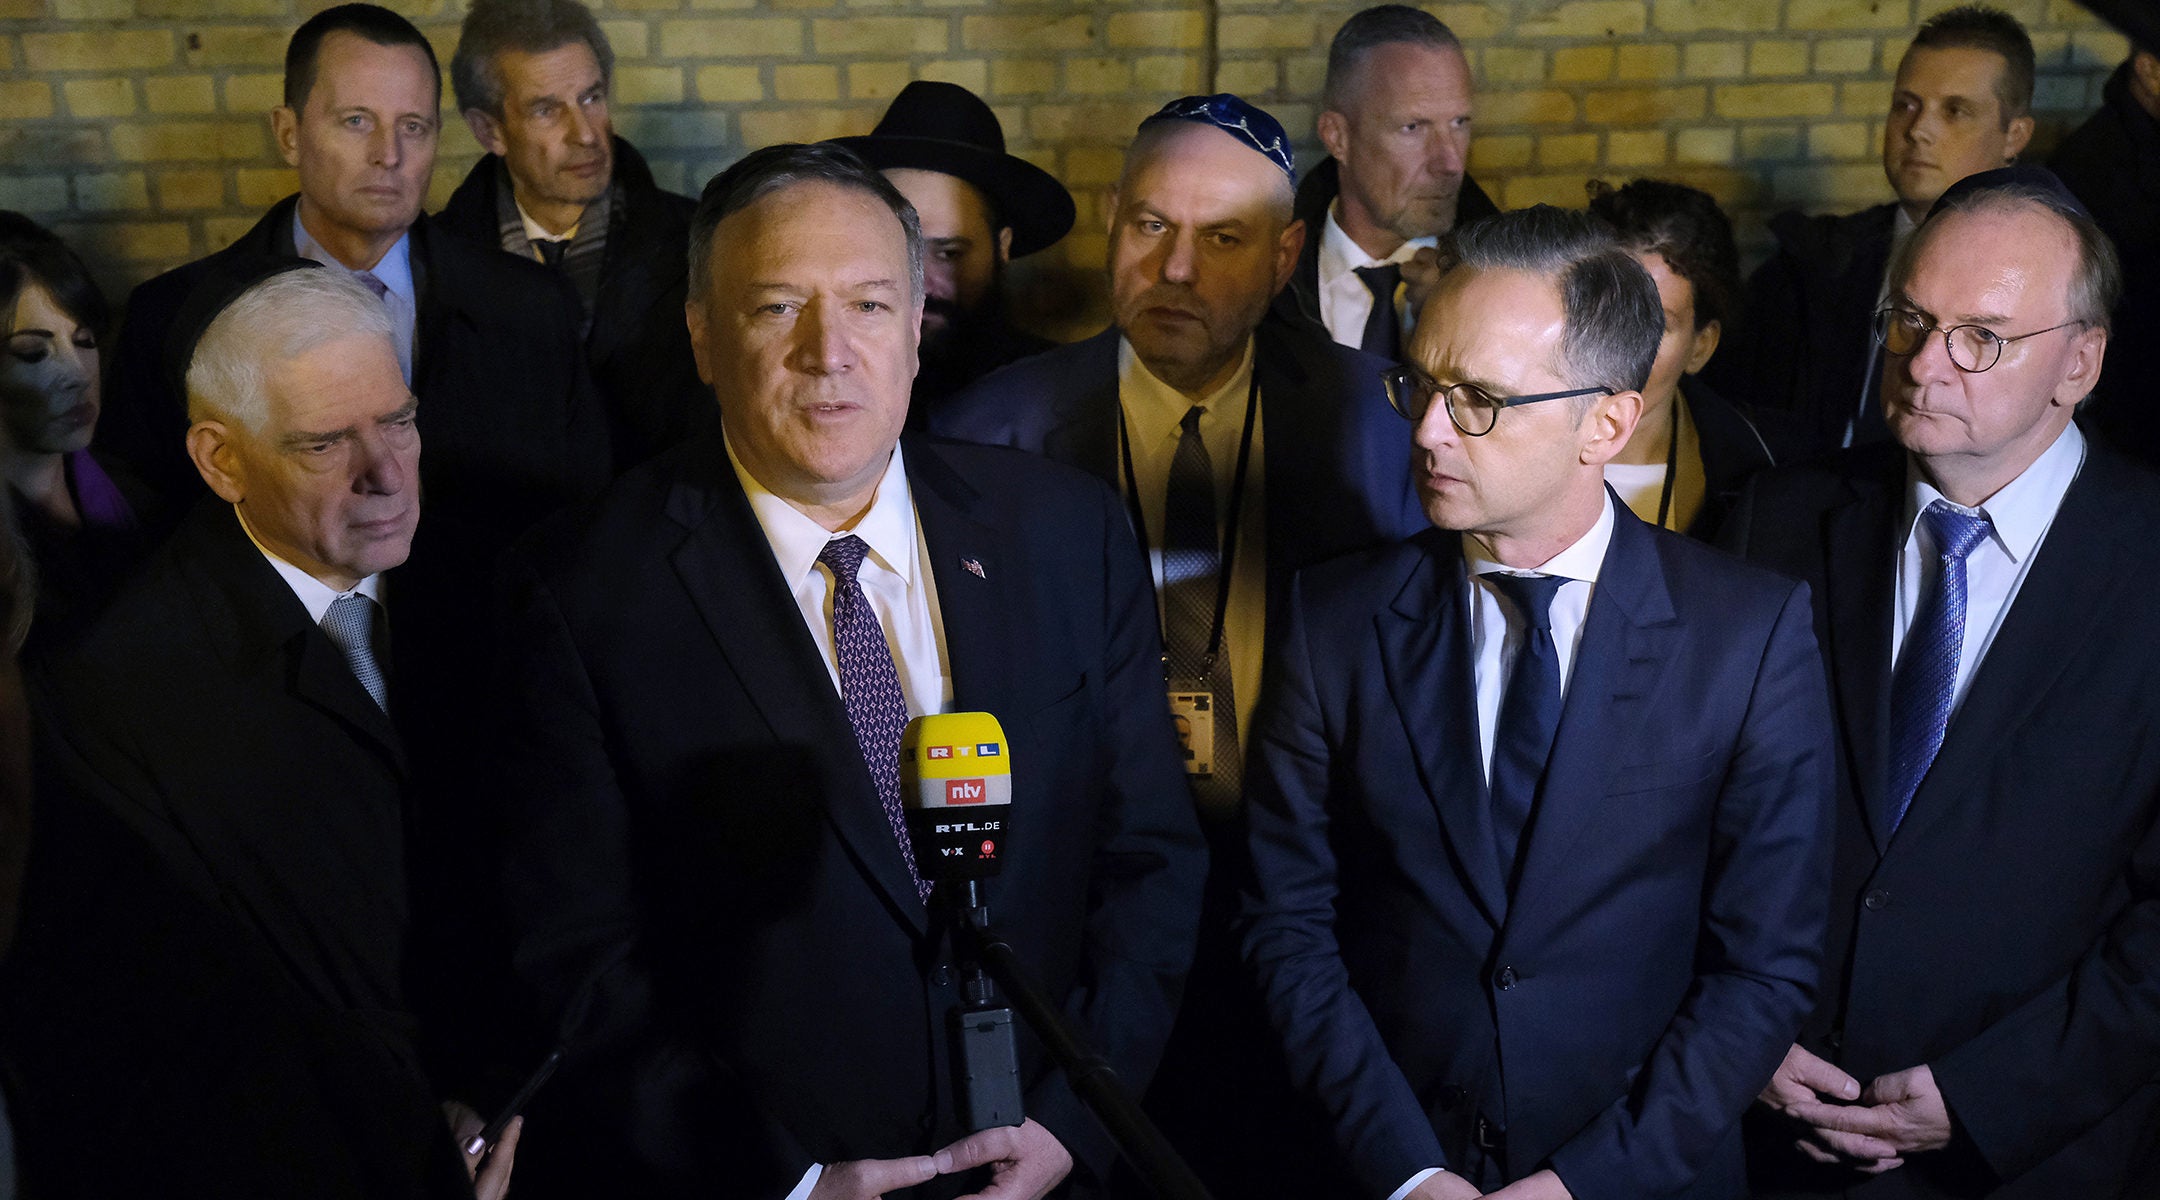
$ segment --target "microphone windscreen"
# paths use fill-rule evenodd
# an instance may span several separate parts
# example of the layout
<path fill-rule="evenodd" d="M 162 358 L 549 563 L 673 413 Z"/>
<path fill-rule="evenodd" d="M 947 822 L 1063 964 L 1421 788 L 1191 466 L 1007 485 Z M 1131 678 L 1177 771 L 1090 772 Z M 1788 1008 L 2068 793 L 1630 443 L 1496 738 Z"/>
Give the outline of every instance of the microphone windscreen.
<path fill-rule="evenodd" d="M 979 712 L 925 715 L 911 720 L 903 733 L 900 752 L 901 791 L 919 874 L 932 881 L 978 879 L 998 874 L 1003 860 L 1011 798 L 1010 754 L 1001 726 L 992 714 Z"/>

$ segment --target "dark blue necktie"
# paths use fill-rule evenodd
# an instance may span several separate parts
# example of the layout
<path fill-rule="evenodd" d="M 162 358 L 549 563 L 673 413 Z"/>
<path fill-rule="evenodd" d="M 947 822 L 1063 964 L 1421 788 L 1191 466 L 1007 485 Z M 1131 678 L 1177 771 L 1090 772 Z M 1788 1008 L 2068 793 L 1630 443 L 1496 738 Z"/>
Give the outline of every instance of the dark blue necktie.
<path fill-rule="evenodd" d="M 1235 807 L 1240 793 L 1241 767 L 1234 692 L 1228 661 L 1226 631 L 1223 646 L 1211 645 L 1219 590 L 1222 552 L 1214 469 L 1199 426 L 1206 407 L 1195 405 L 1181 419 L 1181 433 L 1166 484 L 1163 560 L 1164 580 L 1165 652 L 1173 678 L 1179 688 L 1206 686 L 1211 694 L 1213 765 L 1210 776 L 1190 780 L 1196 798 L 1214 812 Z"/>
<path fill-rule="evenodd" d="M 909 712 L 885 635 L 858 580 L 858 572 L 869 548 L 863 540 L 851 534 L 829 540 L 817 559 L 833 572 L 833 639 L 844 707 L 888 821 L 921 899 L 929 899 L 930 885 L 917 871 L 900 794 L 899 749 Z"/>
<path fill-rule="evenodd" d="M 1921 513 L 1940 556 L 1940 571 L 1933 585 L 1922 593 L 1892 678 L 1891 715 L 1893 738 L 1890 763 L 1889 828 L 1893 833 L 1904 817 L 1945 736 L 1951 712 L 1964 641 L 1967 597 L 1966 558 L 1992 530 L 1987 516 L 1966 514 L 1938 500 Z"/>
<path fill-rule="evenodd" d="M 1375 266 L 1354 268 L 1354 272 L 1372 295 L 1373 305 L 1361 336 L 1360 349 L 1394 362 L 1401 359 L 1401 321 L 1395 298 L 1401 279 L 1400 264 L 1384 264 Z"/>
<path fill-rule="evenodd" d="M 1568 581 L 1565 577 L 1488 572 L 1483 575 L 1514 606 L 1524 623 L 1523 634 L 1496 721 L 1490 777 L 1497 851 L 1503 878 L 1511 885 L 1523 837 L 1528 827 L 1559 723 L 1562 701 L 1559 661 L 1550 623 L 1550 606 L 1560 587 Z"/>

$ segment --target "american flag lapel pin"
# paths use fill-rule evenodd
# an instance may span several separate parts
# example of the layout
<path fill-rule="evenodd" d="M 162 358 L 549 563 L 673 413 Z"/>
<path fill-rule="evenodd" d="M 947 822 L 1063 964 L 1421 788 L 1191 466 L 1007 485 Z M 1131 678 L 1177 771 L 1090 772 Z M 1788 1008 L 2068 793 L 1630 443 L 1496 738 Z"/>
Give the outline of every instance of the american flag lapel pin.
<path fill-rule="evenodd" d="M 963 557 L 960 563 L 964 570 L 977 577 L 987 581 L 987 577 L 984 568 L 980 560 L 972 557 Z"/>

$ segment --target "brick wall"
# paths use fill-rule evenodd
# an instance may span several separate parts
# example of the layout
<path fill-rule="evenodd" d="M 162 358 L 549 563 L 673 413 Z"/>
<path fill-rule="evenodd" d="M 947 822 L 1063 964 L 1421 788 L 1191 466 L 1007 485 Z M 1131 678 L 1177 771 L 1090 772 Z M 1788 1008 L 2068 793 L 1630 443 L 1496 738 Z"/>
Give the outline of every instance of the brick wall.
<path fill-rule="evenodd" d="M 1164 100 L 1193 91 L 1234 90 L 1271 108 L 1318 158 L 1310 138 L 1328 37 L 1356 4 L 1299 0 L 1101 0 L 605 0 L 597 5 L 618 55 L 616 125 L 649 155 L 665 185 L 690 192 L 748 147 L 867 131 L 886 101 L 911 78 L 949 79 L 991 99 L 1015 148 L 1064 179 L 1078 197 L 1079 225 L 1063 243 L 1024 265 L 1019 290 L 1036 325 L 1075 335 L 1100 320 L 1103 196 L 1131 128 Z M 1683 179 L 1717 194 L 1737 217 L 1745 250 L 1760 250 L 1763 218 L 1779 208 L 1846 209 L 1888 198 L 1876 157 L 1892 71 L 1914 24 L 1952 0 L 1492 0 L 1430 6 L 1468 41 L 1480 90 L 1472 170 L 1504 205 L 1582 202 L 1585 178 L 1654 175 Z M 61 226 L 115 289 L 224 245 L 295 184 L 273 150 L 265 113 L 278 102 L 283 47 L 290 31 L 320 0 L 0 0 L 0 202 Z M 2040 149 L 2090 110 L 2126 43 L 2070 0 L 2006 0 L 2032 32 L 2039 54 Z M 480 152 L 461 121 L 447 113 L 433 196 L 439 204 Z M 426 30 L 447 63 L 463 0 L 392 1 Z"/>

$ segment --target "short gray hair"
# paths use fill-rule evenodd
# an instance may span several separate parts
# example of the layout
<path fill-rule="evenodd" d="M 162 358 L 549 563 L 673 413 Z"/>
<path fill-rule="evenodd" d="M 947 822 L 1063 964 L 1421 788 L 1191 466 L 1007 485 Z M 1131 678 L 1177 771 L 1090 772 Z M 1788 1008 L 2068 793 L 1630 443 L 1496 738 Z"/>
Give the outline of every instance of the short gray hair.
<path fill-rule="evenodd" d="M 924 243 L 917 211 L 883 174 L 850 149 L 833 141 L 808 144 L 782 143 L 753 151 L 707 183 L 689 225 L 688 294 L 693 301 L 703 301 L 711 285 L 710 255 L 715 232 L 722 221 L 768 195 L 802 183 L 821 182 L 868 193 L 890 210 L 904 231 L 912 300 L 924 296 Z"/>
<path fill-rule="evenodd" d="M 605 87 L 612 89 L 613 50 L 602 28 L 588 7 L 577 0 L 474 0 L 461 28 L 459 42 L 451 61 L 452 85 L 460 110 L 477 109 L 500 120 L 504 115 L 505 85 L 496 61 L 506 51 L 539 54 L 582 40 L 595 55 Z"/>
<path fill-rule="evenodd" d="M 1459 38 L 1445 23 L 1418 8 L 1400 4 L 1384 4 L 1364 9 L 1350 17 L 1338 30 L 1330 44 L 1322 95 L 1322 107 L 1331 111 L 1342 111 L 1344 96 L 1367 57 L 1373 50 L 1388 44 L 1412 44 L 1435 50 L 1463 50 Z"/>
<path fill-rule="evenodd" d="M 1639 391 L 1646 385 L 1664 330 L 1664 313 L 1654 281 L 1604 221 L 1587 213 L 1542 205 L 1493 215 L 1456 228 L 1442 250 L 1442 261 L 1477 270 L 1517 270 L 1547 277 L 1559 288 L 1563 300 L 1564 324 L 1556 371 L 1576 387 L 1607 387 L 1619 391 Z"/>
<path fill-rule="evenodd" d="M 185 380 L 189 421 L 226 420 L 260 433 L 270 418 L 266 379 L 270 368 L 332 341 L 355 335 L 374 335 L 394 344 L 394 330 L 382 300 L 343 269 L 324 267 L 283 271 L 248 288 L 226 306 L 203 332 L 187 369 Z"/>
<path fill-rule="evenodd" d="M 2119 255 L 2109 237 L 2086 212 L 2065 201 L 2065 196 L 2031 183 L 2014 182 L 1950 192 L 1928 216 L 1914 236 L 1907 238 L 1891 262 L 1889 277 L 1894 289 L 1901 289 L 1908 280 L 1919 253 L 1944 216 L 1954 213 L 2001 213 L 2037 209 L 2053 215 L 2068 227 L 2078 248 L 2078 260 L 2065 297 L 2069 319 L 2112 333 L 2112 317 L 2124 285 Z"/>

